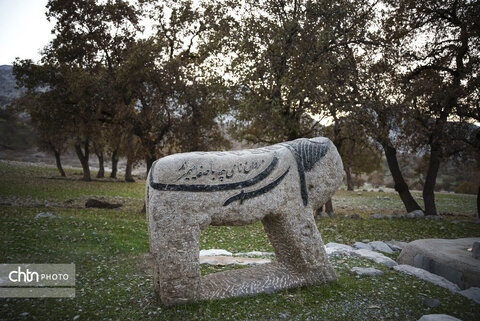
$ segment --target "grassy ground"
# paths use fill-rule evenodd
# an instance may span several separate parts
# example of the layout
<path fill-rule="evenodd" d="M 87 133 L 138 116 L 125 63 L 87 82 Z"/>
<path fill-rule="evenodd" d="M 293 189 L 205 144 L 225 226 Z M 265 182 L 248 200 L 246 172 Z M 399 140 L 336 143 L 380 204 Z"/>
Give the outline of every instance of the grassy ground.
<path fill-rule="evenodd" d="M 0 200 L 7 205 L 0 206 L 0 263 L 74 263 L 76 267 L 76 297 L 72 299 L 0 299 L 0 319 L 73 320 L 116 319 L 204 320 L 416 320 L 423 314 L 446 313 L 464 320 L 478 320 L 480 306 L 465 298 L 441 288 L 362 259 L 349 257 L 332 259 L 339 281 L 329 284 L 282 291 L 274 294 L 253 296 L 168 307 L 162 305 L 154 298 L 152 279 L 143 263 L 143 256 L 148 250 L 148 232 L 144 214 L 139 213 L 143 203 L 144 181 L 129 183 L 106 181 L 83 182 L 78 180 L 50 179 L 57 173 L 55 169 L 30 166 L 8 165 L 0 162 Z M 444 221 L 386 219 L 374 220 L 357 220 L 340 218 L 319 220 L 317 224 L 325 243 L 334 241 L 348 244 L 364 240 L 395 240 L 406 241 L 430 237 L 452 238 L 480 236 L 480 224 L 473 224 L 466 219 L 474 214 L 475 198 L 470 196 L 445 194 L 437 196 L 440 213 L 449 214 Z M 273 251 L 260 223 L 241 227 L 210 227 L 202 233 L 201 249 L 220 248 L 233 252 Z M 333 199 L 338 215 L 358 213 L 365 217 L 373 213 L 401 213 L 403 209 L 397 195 L 385 193 L 339 191 Z M 93 194 L 128 204 L 125 208 L 115 210 L 81 209 L 81 202 Z M 383 276 L 372 278 L 357 278 L 348 271 L 354 266 L 373 266 L 386 272 Z M 45 211 L 53 212 L 58 219 L 34 219 L 36 214 Z M 437 308 L 430 308 L 421 301 L 427 298 L 437 298 L 441 303 Z M 202 274 L 216 272 L 225 268 L 203 266 Z M 70 170 L 66 173 L 71 177 L 79 177 L 78 172 Z M 49 204 L 62 207 L 44 207 L 41 203 L 47 199 Z"/>

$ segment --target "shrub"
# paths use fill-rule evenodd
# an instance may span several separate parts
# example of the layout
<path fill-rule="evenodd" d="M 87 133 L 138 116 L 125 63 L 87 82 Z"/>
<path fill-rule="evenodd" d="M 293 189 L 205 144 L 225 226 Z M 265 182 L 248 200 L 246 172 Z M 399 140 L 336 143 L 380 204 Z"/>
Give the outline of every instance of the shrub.
<path fill-rule="evenodd" d="M 456 193 L 467 194 L 472 194 L 476 195 L 478 191 L 478 185 L 472 182 L 466 181 L 463 182 L 455 188 L 454 192 Z"/>

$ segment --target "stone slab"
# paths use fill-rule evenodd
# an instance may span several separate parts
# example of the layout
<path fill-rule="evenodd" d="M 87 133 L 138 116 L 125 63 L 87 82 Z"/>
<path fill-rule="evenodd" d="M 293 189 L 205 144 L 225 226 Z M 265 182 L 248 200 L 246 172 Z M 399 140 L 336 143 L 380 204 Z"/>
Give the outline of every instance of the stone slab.
<path fill-rule="evenodd" d="M 352 273 L 359 276 L 379 276 L 384 274 L 382 271 L 374 268 L 353 267 L 351 270 Z"/>
<path fill-rule="evenodd" d="M 269 263 L 273 262 L 269 259 L 259 258 L 247 258 L 241 257 L 221 256 L 217 255 L 215 256 L 204 256 L 200 257 L 200 264 L 217 265 L 233 265 L 250 266 Z"/>
<path fill-rule="evenodd" d="M 455 284 L 442 277 L 435 274 L 429 272 L 423 269 L 414 267 L 410 265 L 397 265 L 392 268 L 398 271 L 419 278 L 423 280 L 437 285 L 456 293 L 461 289 Z"/>
<path fill-rule="evenodd" d="M 472 253 L 466 250 L 472 247 L 473 243 L 480 240 L 480 238 L 462 238 L 460 239 L 424 239 L 411 242 L 403 249 L 397 260 L 399 264 L 406 264 L 420 268 L 441 276 L 458 285 L 462 290 L 471 287 L 480 287 L 480 266 L 479 261 L 473 258 Z"/>
<path fill-rule="evenodd" d="M 393 267 L 397 265 L 397 263 L 393 260 L 380 253 L 377 252 L 364 249 L 358 249 L 360 250 L 355 250 L 350 253 L 354 256 L 361 257 L 374 261 L 376 263 L 388 266 L 389 267 Z"/>

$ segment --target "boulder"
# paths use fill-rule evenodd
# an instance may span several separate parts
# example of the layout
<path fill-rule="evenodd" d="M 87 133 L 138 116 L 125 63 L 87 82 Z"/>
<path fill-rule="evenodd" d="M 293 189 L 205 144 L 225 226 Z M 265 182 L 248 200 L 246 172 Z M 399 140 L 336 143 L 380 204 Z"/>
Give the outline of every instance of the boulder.
<path fill-rule="evenodd" d="M 467 249 L 472 247 L 475 241 L 480 241 L 480 238 L 463 238 L 461 239 L 424 239 L 411 242 L 403 249 L 397 260 L 399 264 L 405 264 L 424 269 L 430 272 L 443 277 L 452 282 L 458 285 L 462 290 L 473 286 L 480 287 L 480 264 Z"/>
<path fill-rule="evenodd" d="M 326 252 L 328 256 L 346 255 L 354 250 L 354 248 L 348 245 L 332 242 L 326 244 L 325 247 Z"/>

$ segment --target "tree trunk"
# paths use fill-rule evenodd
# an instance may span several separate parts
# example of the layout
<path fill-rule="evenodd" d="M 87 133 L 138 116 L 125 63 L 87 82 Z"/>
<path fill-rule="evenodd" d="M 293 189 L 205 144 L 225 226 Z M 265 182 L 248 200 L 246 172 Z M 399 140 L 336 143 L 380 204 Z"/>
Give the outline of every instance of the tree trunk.
<path fill-rule="evenodd" d="M 101 152 L 97 154 L 98 159 L 99 163 L 99 170 L 96 177 L 99 178 L 104 178 L 105 169 L 104 168 L 104 157 L 103 152 Z"/>
<path fill-rule="evenodd" d="M 133 160 L 131 155 L 128 155 L 127 160 L 125 176 L 125 181 L 128 182 L 134 182 L 135 180 L 133 178 L 132 174 Z"/>
<path fill-rule="evenodd" d="M 349 191 L 353 191 L 354 189 L 353 183 L 351 175 L 350 167 L 349 166 L 345 166 L 346 177 L 347 185 L 347 190 Z"/>
<path fill-rule="evenodd" d="M 395 185 L 395 189 L 398 193 L 408 213 L 416 210 L 421 210 L 421 208 L 410 193 L 408 186 L 405 181 L 399 166 L 396 154 L 397 152 L 395 148 L 387 144 L 382 144 L 384 149 L 388 165 L 394 181 Z"/>
<path fill-rule="evenodd" d="M 60 173 L 61 177 L 66 177 L 66 173 L 64 171 L 61 163 L 60 152 L 59 152 L 56 150 L 54 150 L 55 160 L 56 158 L 56 164 L 57 168 Z"/>
<path fill-rule="evenodd" d="M 74 147 L 77 155 L 81 163 L 83 171 L 83 180 L 86 181 L 91 181 L 91 178 L 89 166 L 89 140 L 87 139 L 85 143 L 84 142 L 85 146 L 84 148 L 85 152 L 82 151 L 81 144 L 80 142 L 76 142 Z"/>
<path fill-rule="evenodd" d="M 423 190 L 423 194 L 425 209 L 425 215 L 437 215 L 437 210 L 436 210 L 434 190 L 435 188 L 436 180 L 440 164 L 440 150 L 439 146 L 431 145 L 431 149 L 428 169 Z"/>
<path fill-rule="evenodd" d="M 147 170 L 146 172 L 147 176 L 149 172 L 151 167 L 152 167 L 153 162 L 156 160 L 156 157 L 152 157 L 148 155 L 145 155 L 145 161 L 147 166 Z"/>
<path fill-rule="evenodd" d="M 118 154 L 118 149 L 115 149 L 112 153 L 112 170 L 110 176 L 110 178 L 116 178 L 117 173 L 118 169 L 118 163 L 119 159 Z"/>

